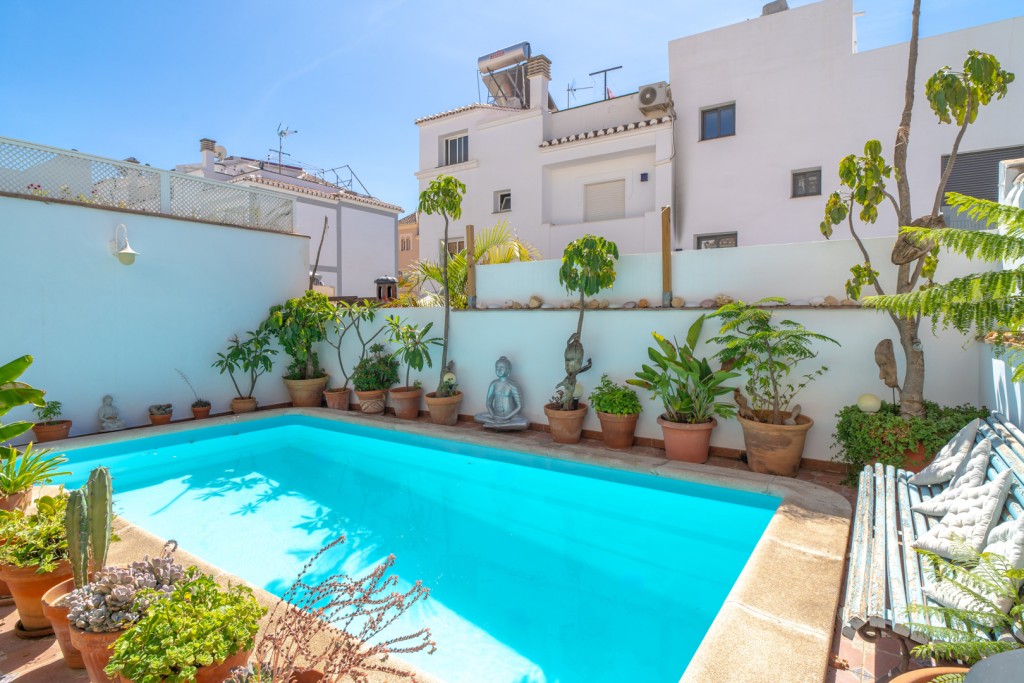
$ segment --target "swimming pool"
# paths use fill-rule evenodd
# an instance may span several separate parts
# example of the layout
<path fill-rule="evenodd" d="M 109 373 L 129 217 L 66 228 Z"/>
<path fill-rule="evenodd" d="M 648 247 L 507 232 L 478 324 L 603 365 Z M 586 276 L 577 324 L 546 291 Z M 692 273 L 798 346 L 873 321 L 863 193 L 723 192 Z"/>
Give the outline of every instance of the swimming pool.
<path fill-rule="evenodd" d="M 414 665 L 448 682 L 551 683 L 678 680 L 781 501 L 777 497 L 610 469 L 301 415 L 290 415 L 197 429 L 66 451 L 73 473 L 66 485 L 79 486 L 93 466 L 108 465 L 114 477 L 116 512 L 156 535 L 179 540 L 182 548 L 279 596 L 288 586 L 305 560 L 327 541 L 344 532 L 349 539 L 336 559 L 341 568 L 356 575 L 393 553 L 404 586 L 420 578 L 431 590 L 431 598 L 409 613 L 399 632 L 430 626 L 438 653 L 407 657 Z"/>

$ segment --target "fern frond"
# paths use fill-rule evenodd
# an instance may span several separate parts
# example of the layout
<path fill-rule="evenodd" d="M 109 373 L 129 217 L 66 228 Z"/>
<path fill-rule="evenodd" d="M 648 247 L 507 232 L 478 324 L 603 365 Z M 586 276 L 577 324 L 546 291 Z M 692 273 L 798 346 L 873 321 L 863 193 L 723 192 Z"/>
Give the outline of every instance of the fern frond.
<path fill-rule="evenodd" d="M 1019 232 L 1024 231 L 1024 211 L 1018 208 L 968 196 L 949 191 L 946 195 L 947 204 L 957 209 L 959 214 L 965 213 L 974 220 L 986 223 L 991 226 L 1002 226 L 1009 232 Z"/>
<path fill-rule="evenodd" d="M 992 231 L 969 230 L 953 228 L 936 228 L 902 227 L 900 233 L 909 236 L 912 242 L 919 244 L 931 241 L 946 248 L 952 252 L 965 255 L 968 259 L 991 263 L 1017 259 L 1024 256 L 1024 237 L 1018 235 L 1002 234 Z"/>

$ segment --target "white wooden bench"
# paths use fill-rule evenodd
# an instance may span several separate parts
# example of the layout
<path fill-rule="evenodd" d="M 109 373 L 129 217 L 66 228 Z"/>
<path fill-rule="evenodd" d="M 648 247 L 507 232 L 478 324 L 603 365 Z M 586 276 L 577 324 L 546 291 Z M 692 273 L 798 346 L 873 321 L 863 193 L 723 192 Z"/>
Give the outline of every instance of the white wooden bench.
<path fill-rule="evenodd" d="M 845 602 L 842 615 L 842 635 L 851 638 L 858 634 L 871 643 L 881 637 L 894 637 L 900 642 L 902 657 L 898 671 L 905 671 L 909 665 L 911 648 L 930 639 L 911 625 L 927 618 L 923 615 L 908 614 L 908 604 L 937 604 L 923 596 L 924 559 L 910 544 L 940 519 L 911 511 L 912 505 L 937 494 L 949 484 L 919 487 L 908 482 L 913 473 L 878 464 L 865 467 L 860 475 L 857 502 L 851 539 Z M 990 437 L 994 441 L 986 482 L 1008 468 L 1014 472 L 1010 491 L 999 521 L 1018 518 L 1024 511 L 1024 433 L 1000 414 L 993 412 L 977 431 L 976 443 Z"/>

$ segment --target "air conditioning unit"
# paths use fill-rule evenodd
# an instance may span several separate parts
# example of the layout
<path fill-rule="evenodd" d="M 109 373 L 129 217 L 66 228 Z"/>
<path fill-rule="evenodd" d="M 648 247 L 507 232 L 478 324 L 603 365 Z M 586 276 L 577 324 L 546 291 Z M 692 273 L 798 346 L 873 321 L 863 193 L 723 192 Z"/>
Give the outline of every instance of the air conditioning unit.
<path fill-rule="evenodd" d="M 669 109 L 672 105 L 671 96 L 671 91 L 668 83 L 663 81 L 652 84 L 643 86 L 639 90 L 639 109 L 642 113 L 647 114 L 656 111 Z"/>

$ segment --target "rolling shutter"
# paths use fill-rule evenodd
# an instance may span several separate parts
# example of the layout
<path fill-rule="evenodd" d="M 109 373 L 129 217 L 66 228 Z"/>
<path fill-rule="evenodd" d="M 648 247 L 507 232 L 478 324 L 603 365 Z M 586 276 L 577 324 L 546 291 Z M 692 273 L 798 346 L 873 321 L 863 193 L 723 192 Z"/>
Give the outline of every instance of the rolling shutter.
<path fill-rule="evenodd" d="M 1024 157 L 1024 145 L 988 150 L 958 154 L 945 190 L 992 201 L 998 201 L 998 170 L 1000 161 Z M 950 155 L 943 155 L 941 159 L 940 174 L 942 174 Z"/>
<path fill-rule="evenodd" d="M 624 179 L 615 180 L 585 185 L 585 213 L 584 218 L 586 222 L 624 218 L 625 192 L 625 183 Z"/>

